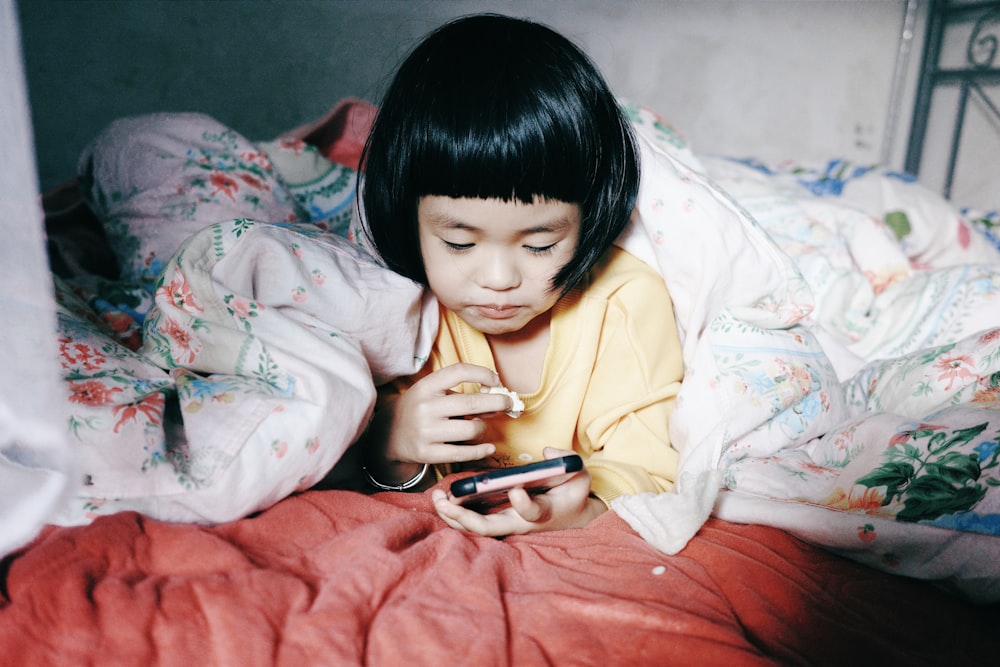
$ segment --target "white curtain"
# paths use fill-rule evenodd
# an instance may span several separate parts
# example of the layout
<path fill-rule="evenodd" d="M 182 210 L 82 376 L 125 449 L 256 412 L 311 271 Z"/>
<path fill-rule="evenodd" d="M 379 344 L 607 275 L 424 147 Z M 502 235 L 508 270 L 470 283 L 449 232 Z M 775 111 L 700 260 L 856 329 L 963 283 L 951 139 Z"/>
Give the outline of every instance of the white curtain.
<path fill-rule="evenodd" d="M 43 219 L 38 194 L 38 186 L 15 0 L 0 0 L 0 177 L 0 394 L 0 557 L 33 538 L 65 494 L 73 467 L 66 434 L 66 393 L 60 377 L 57 353 L 55 301 L 44 245 Z"/>

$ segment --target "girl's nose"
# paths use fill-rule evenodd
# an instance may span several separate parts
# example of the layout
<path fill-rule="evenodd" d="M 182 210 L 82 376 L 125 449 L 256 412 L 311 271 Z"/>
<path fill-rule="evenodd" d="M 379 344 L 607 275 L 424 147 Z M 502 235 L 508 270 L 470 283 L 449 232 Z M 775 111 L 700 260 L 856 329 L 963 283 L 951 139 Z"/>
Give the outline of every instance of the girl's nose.
<path fill-rule="evenodd" d="M 505 252 L 499 251 L 490 254 L 488 258 L 484 258 L 482 262 L 477 269 L 477 281 L 481 287 L 496 291 L 504 291 L 518 287 L 521 281 L 519 269 L 513 259 Z"/>

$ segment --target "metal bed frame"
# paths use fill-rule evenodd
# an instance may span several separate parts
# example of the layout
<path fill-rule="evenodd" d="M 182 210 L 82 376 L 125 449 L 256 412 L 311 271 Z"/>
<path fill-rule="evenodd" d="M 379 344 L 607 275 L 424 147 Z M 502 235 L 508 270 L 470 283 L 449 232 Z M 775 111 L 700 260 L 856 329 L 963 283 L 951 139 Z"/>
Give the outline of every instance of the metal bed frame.
<path fill-rule="evenodd" d="M 1000 123 L 1000 105 L 992 96 L 1000 82 L 1000 0 L 931 0 L 926 37 L 905 163 L 906 172 L 919 176 L 934 93 L 942 88 L 958 86 L 958 104 L 955 123 L 953 127 L 943 190 L 944 196 L 950 198 L 970 99 L 977 98 L 988 116 Z M 946 31 L 954 26 L 971 25 L 971 32 L 965 47 L 965 62 L 958 66 L 942 66 L 942 48 Z"/>

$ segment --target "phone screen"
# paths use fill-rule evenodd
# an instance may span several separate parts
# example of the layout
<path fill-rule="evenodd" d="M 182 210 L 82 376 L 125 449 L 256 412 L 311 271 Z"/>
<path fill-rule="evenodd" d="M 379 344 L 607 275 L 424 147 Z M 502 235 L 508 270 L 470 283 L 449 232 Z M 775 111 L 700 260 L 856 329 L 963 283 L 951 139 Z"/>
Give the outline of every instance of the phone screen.
<path fill-rule="evenodd" d="M 566 480 L 570 475 L 582 469 L 582 459 L 576 454 L 512 467 L 493 470 L 457 480 L 450 487 L 452 497 L 459 503 L 476 511 L 485 512 L 500 507 L 508 502 L 507 491 L 516 487 L 524 488 L 529 494 L 542 493 Z"/>

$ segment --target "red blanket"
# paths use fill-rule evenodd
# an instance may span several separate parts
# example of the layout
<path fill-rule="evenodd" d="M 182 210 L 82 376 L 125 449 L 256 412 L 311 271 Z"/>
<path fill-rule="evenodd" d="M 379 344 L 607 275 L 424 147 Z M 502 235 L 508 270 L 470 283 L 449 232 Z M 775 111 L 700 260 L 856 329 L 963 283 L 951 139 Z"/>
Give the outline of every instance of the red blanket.
<path fill-rule="evenodd" d="M 383 493 L 372 497 L 349 491 L 314 491 L 287 499 L 258 516 L 215 527 L 162 523 L 129 512 L 101 518 L 87 527 L 47 528 L 33 544 L 4 561 L 0 614 L 0 654 L 5 665 L 81 664 L 119 665 L 490 665 L 509 664 L 640 665 L 867 664 L 991 664 L 1000 649 L 996 631 L 1000 609 L 970 606 L 925 584 L 878 572 L 811 547 L 777 529 L 710 521 L 679 556 L 668 557 L 652 548 L 611 512 L 584 529 L 498 540 L 467 535 L 448 528 L 434 515 L 428 494 Z"/>

